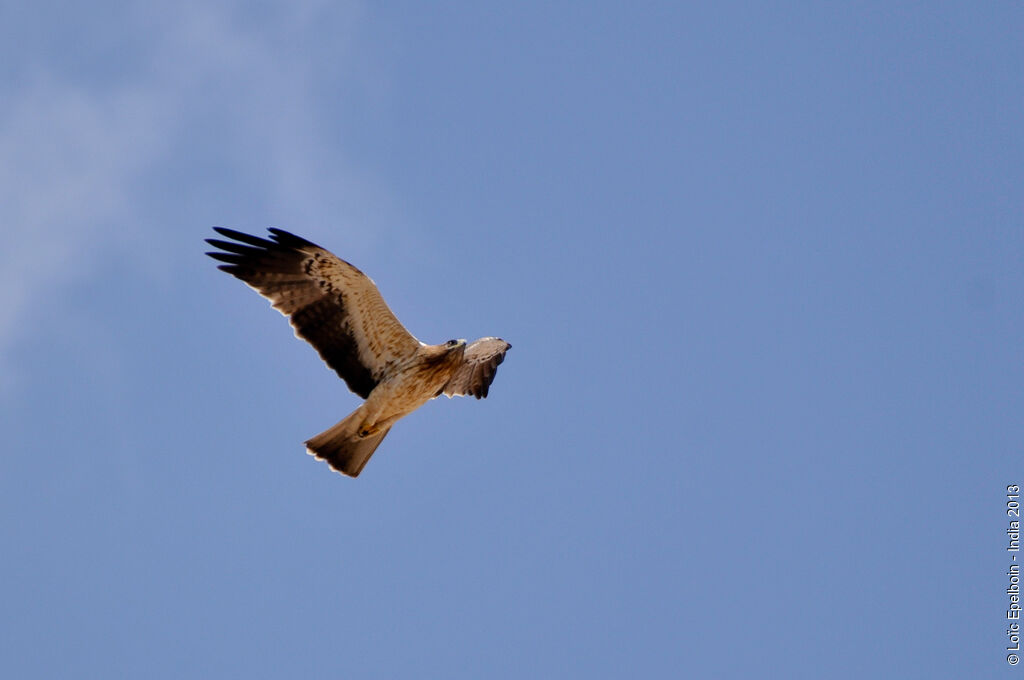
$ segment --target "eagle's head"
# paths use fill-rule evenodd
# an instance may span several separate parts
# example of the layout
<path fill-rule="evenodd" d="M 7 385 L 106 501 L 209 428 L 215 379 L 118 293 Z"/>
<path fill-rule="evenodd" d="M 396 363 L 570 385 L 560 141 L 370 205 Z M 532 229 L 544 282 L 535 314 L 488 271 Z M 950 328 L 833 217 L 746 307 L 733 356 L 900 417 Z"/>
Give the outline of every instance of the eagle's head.
<path fill-rule="evenodd" d="M 446 342 L 441 346 L 442 352 L 442 356 L 445 357 L 445 362 L 451 365 L 455 365 L 460 364 L 463 360 L 465 350 L 468 342 L 464 339 L 453 339 Z"/>
<path fill-rule="evenodd" d="M 467 344 L 465 340 L 455 340 L 453 339 L 441 344 L 433 345 L 425 345 L 420 348 L 420 356 L 426 361 L 433 364 L 455 365 L 461 363 Z"/>

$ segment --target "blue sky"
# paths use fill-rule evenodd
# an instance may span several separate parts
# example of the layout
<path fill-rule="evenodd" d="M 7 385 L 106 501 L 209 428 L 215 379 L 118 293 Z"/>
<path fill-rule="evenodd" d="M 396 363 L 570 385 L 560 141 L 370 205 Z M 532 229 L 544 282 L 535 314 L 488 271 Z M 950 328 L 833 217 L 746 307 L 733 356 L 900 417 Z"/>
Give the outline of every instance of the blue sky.
<path fill-rule="evenodd" d="M 1021 3 L 515 3 L 109 3 L 104 7 L 42 2 L 0 4 L 0 278 L 6 297 L 0 312 L 0 671 L 6 677 L 781 677 L 1014 677 L 1006 661 L 1006 484 L 1022 483 L 1024 286 Z M 358 481 L 342 478 L 303 453 L 302 441 L 344 417 L 359 402 L 265 302 L 202 256 L 213 224 L 256 233 L 275 225 L 320 243 L 370 274 L 405 325 L 426 342 L 500 334 L 514 345 L 486 400 L 433 401 L 397 425 Z"/>

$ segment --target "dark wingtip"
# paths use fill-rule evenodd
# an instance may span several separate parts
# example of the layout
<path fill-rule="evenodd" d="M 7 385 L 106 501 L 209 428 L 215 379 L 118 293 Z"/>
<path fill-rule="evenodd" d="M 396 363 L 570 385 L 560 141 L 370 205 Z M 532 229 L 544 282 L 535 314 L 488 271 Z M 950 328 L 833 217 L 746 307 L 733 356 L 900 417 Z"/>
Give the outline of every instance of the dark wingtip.
<path fill-rule="evenodd" d="M 321 248 L 317 244 L 284 230 L 275 227 L 271 227 L 267 229 L 271 233 L 273 240 L 285 247 L 298 248 L 306 248 L 310 247 L 317 248 Z"/>
<path fill-rule="evenodd" d="M 276 247 L 275 243 L 266 239 L 258 237 L 228 228 L 218 227 L 213 227 L 214 231 L 224 236 L 239 242 L 265 249 L 269 247 Z"/>
<path fill-rule="evenodd" d="M 239 264 L 242 260 L 242 256 L 230 253 L 220 252 L 207 252 L 206 255 L 218 261 L 235 264 Z"/>

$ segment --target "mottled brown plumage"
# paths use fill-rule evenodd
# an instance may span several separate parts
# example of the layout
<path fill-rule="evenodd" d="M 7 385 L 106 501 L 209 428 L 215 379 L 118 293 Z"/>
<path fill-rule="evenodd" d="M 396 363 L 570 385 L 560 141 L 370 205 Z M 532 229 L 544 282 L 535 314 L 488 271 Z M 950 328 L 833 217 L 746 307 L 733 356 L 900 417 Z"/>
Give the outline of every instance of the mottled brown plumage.
<path fill-rule="evenodd" d="M 206 239 L 220 251 L 206 253 L 224 263 L 218 268 L 234 275 L 271 301 L 272 306 L 288 316 L 297 336 L 307 340 L 327 363 L 365 402 L 341 422 L 307 441 L 307 451 L 345 475 L 357 476 L 395 422 L 439 394 L 486 397 L 494 376 L 510 345 L 499 338 L 482 338 L 467 346 L 465 340 L 452 340 L 440 345 L 426 345 L 409 333 L 390 310 L 372 281 L 355 267 L 313 243 L 279 229 L 270 229 L 270 240 L 223 228 L 214 228 L 219 234 L 234 240 Z"/>

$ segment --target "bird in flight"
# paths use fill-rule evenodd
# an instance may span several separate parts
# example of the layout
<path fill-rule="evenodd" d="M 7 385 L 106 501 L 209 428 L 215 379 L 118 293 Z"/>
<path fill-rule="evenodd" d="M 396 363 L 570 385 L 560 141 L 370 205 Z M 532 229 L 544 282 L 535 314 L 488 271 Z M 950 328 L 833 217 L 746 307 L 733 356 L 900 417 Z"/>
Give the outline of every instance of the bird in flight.
<path fill-rule="evenodd" d="M 288 317 L 297 337 L 307 340 L 353 392 L 366 401 L 339 423 L 304 442 L 308 453 L 328 463 L 334 470 L 356 478 L 396 421 L 439 395 L 486 397 L 497 368 L 512 345 L 497 337 L 484 337 L 469 344 L 464 340 L 450 340 L 440 345 L 424 345 L 403 326 L 388 307 L 372 280 L 357 268 L 318 245 L 280 229 L 270 228 L 270 240 L 215 226 L 216 233 L 233 240 L 206 239 L 217 251 L 206 254 L 222 263 L 218 268 L 240 279 L 270 301 L 273 307 Z"/>

